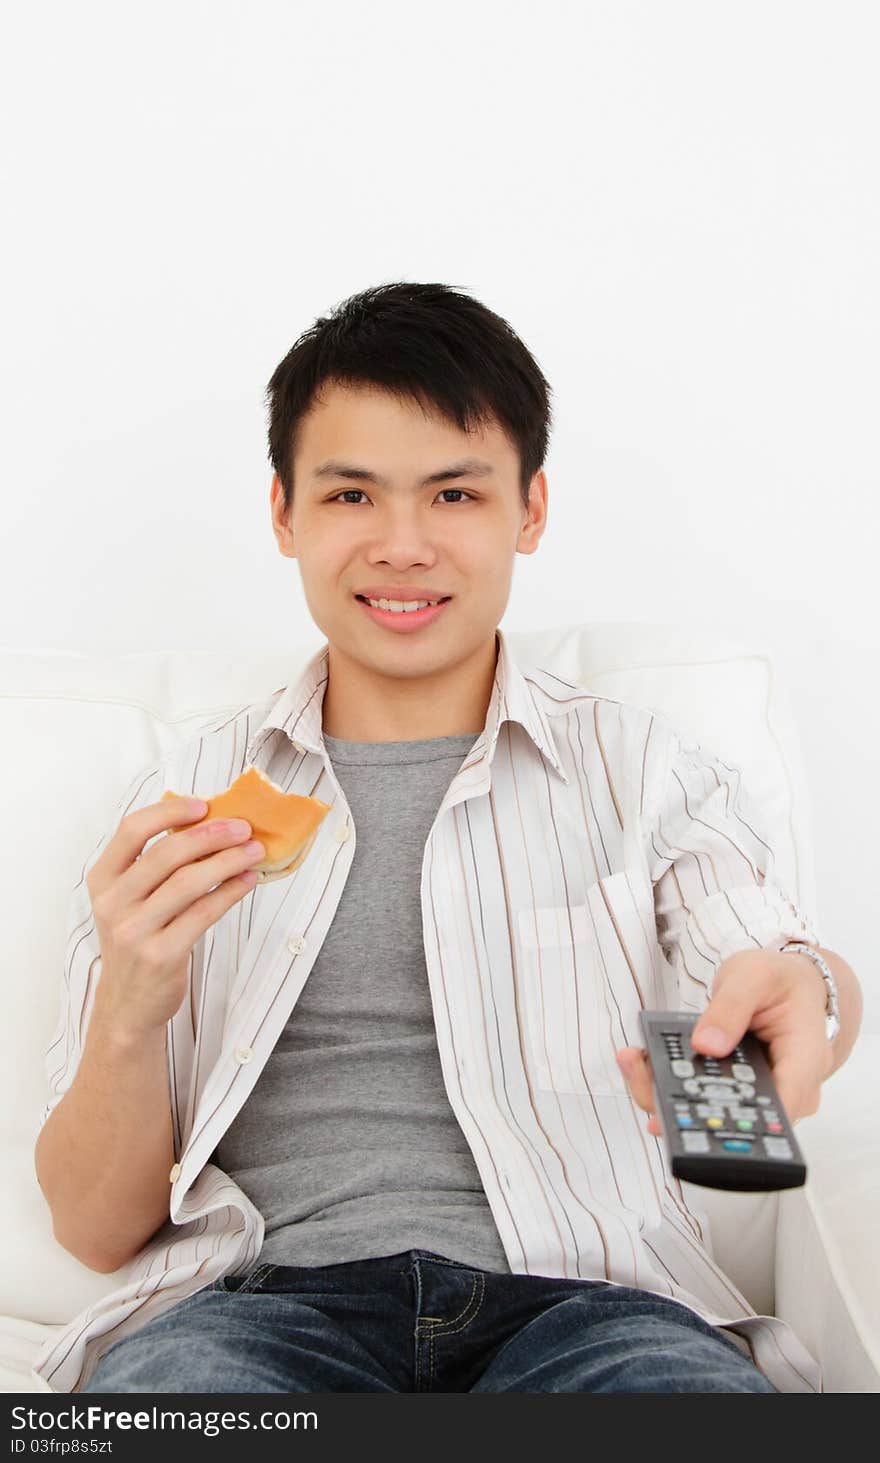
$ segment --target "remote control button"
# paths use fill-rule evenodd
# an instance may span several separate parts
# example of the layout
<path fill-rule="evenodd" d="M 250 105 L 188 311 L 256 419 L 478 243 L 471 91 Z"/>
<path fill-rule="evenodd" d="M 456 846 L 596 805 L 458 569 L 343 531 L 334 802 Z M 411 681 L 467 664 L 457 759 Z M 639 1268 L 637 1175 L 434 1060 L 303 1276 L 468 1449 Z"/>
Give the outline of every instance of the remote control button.
<path fill-rule="evenodd" d="M 756 1099 L 757 1103 L 763 1106 L 768 1106 L 771 1102 L 771 1098 L 766 1095 L 759 1095 Z"/>
<path fill-rule="evenodd" d="M 709 1138 L 705 1133 L 699 1132 L 683 1132 L 681 1135 L 681 1141 L 686 1152 L 709 1152 Z"/>
<path fill-rule="evenodd" d="M 740 1096 L 744 1098 L 751 1099 L 755 1096 L 755 1090 L 754 1086 L 740 1082 L 737 1089 Z"/>
<path fill-rule="evenodd" d="M 723 1145 L 725 1149 L 732 1151 L 748 1152 L 751 1151 L 751 1142 L 744 1140 L 732 1138 L 724 1141 Z"/>
<path fill-rule="evenodd" d="M 677 1114 L 676 1121 L 679 1128 L 690 1128 L 694 1126 L 694 1119 L 689 1115 L 681 1114 Z"/>
<path fill-rule="evenodd" d="M 752 1067 L 746 1064 L 738 1063 L 731 1066 L 731 1071 L 732 1075 L 739 1080 L 749 1082 L 754 1082 L 755 1078 L 755 1073 Z"/>
<path fill-rule="evenodd" d="M 778 1122 L 767 1122 L 766 1126 L 768 1133 L 777 1134 L 784 1134 L 784 1126 Z"/>
<path fill-rule="evenodd" d="M 700 1091 L 700 1083 L 695 1079 L 686 1079 L 681 1083 L 685 1091 L 686 1092 L 693 1095 L 699 1095 Z"/>
<path fill-rule="evenodd" d="M 724 1120 L 720 1117 L 710 1117 L 705 1120 L 705 1125 L 707 1128 L 714 1129 L 720 1128 L 724 1126 Z"/>
<path fill-rule="evenodd" d="M 692 1062 L 685 1060 L 673 1060 L 671 1064 L 672 1070 L 675 1075 L 679 1077 L 692 1077 L 694 1074 L 694 1068 Z"/>
<path fill-rule="evenodd" d="M 736 1119 L 736 1128 L 742 1131 L 751 1131 L 755 1124 L 750 1120 L 740 1119 Z"/>
<path fill-rule="evenodd" d="M 724 1110 L 719 1104 L 711 1104 L 701 1103 L 696 1106 L 697 1116 L 704 1117 L 722 1117 Z"/>
<path fill-rule="evenodd" d="M 703 1095 L 708 1098 L 724 1098 L 731 1095 L 727 1086 L 723 1086 L 719 1084 L 704 1084 L 702 1091 Z"/>
<path fill-rule="evenodd" d="M 764 1137 L 763 1142 L 766 1151 L 769 1157 L 788 1158 L 792 1157 L 792 1151 L 787 1139 L 776 1137 Z"/>

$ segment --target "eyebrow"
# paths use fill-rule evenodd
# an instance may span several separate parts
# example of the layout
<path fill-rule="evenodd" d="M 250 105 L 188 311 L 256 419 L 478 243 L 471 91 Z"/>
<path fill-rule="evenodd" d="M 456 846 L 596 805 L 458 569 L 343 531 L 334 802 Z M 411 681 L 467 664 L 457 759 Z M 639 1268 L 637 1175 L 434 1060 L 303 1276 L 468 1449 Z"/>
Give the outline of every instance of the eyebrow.
<path fill-rule="evenodd" d="M 365 481 L 384 487 L 389 487 L 389 480 L 366 469 L 338 460 L 330 459 L 319 466 L 312 474 L 313 479 L 336 477 L 360 481 Z M 418 486 L 423 487 L 431 484 L 464 476 L 491 476 L 495 471 L 490 463 L 474 458 L 466 458 L 423 478 Z"/>

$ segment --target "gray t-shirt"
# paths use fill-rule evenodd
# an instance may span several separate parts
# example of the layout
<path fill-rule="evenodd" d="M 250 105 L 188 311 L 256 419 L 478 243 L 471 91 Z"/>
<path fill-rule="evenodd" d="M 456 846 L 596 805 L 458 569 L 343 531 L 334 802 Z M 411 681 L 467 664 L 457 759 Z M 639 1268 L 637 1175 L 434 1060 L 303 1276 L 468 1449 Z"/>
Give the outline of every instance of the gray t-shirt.
<path fill-rule="evenodd" d="M 420 884 L 425 842 L 445 792 L 480 733 L 401 742 L 361 743 L 325 735 L 324 743 L 354 820 L 357 848 L 338 909 L 300 997 L 251 1093 L 212 1156 L 265 1216 L 265 1237 L 259 1260 L 281 1265 L 325 1265 L 425 1248 L 479 1268 L 509 1272 L 510 1268 L 470 1148 L 448 1101 L 438 1052 L 423 946 Z"/>

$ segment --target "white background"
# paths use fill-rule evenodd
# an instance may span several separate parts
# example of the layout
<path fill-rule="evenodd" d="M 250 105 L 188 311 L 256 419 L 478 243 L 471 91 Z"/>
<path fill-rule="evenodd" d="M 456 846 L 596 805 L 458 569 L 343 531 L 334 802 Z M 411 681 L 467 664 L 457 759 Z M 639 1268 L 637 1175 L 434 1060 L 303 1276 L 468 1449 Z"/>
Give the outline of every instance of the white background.
<path fill-rule="evenodd" d="M 392 279 L 439 281 L 467 290 L 509 320 L 535 355 L 554 389 L 548 529 L 536 555 L 517 558 L 507 630 L 603 619 L 711 624 L 760 639 L 775 654 L 799 724 L 813 801 L 820 931 L 867 983 L 877 980 L 878 796 L 878 472 L 880 188 L 880 10 L 874 3 L 680 0 L 657 3 L 308 3 L 153 0 L 140 6 L 52 0 L 7 12 L 0 75 L 2 140 L 2 639 L 5 647 L 92 650 L 283 648 L 312 634 L 296 563 L 279 555 L 270 522 L 264 386 L 298 334 L 350 293 Z M 880 1029 L 880 993 L 866 1001 L 866 1028 Z"/>

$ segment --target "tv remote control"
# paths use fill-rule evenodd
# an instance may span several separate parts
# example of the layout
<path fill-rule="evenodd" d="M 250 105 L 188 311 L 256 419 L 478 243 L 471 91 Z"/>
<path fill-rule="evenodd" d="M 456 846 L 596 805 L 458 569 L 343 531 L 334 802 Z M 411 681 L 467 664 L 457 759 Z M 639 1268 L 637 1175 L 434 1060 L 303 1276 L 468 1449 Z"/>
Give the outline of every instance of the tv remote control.
<path fill-rule="evenodd" d="M 651 1067 L 658 1115 L 675 1177 L 694 1183 L 715 1188 L 751 1191 L 772 1190 L 803 1186 L 807 1169 L 774 1085 L 765 1046 L 752 1032 L 747 1032 L 729 1056 L 707 1056 L 693 1050 L 689 1037 L 700 1016 L 680 1012 L 640 1011 L 640 1019 Z"/>

